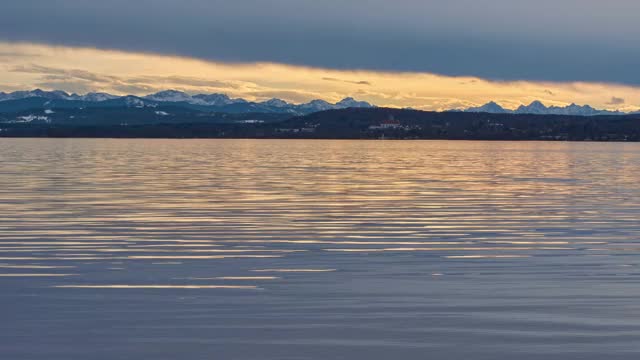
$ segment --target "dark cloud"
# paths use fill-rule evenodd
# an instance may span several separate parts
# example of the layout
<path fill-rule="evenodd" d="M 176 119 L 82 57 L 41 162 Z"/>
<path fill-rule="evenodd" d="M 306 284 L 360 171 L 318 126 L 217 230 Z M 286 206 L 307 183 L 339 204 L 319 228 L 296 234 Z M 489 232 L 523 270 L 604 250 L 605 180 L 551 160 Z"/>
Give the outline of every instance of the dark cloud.
<path fill-rule="evenodd" d="M 372 84 L 368 81 L 360 80 L 362 81 L 354 81 L 341 79 L 329 77 L 323 77 L 322 80 L 326 81 L 341 82 L 354 84 L 359 85 L 364 85 L 371 86 Z"/>
<path fill-rule="evenodd" d="M 473 75 L 495 80 L 517 80 L 595 81 L 639 84 L 640 47 L 632 46 L 640 35 L 637 16 L 640 11 L 640 2 L 633 0 L 520 0 L 454 0 L 442 1 L 420 0 L 323 0 L 125 0 L 96 1 L 76 0 L 22 0 L 3 2 L 0 14 L 0 40 L 25 41 L 171 54 L 233 62 L 268 61 L 330 68 L 433 72 L 448 75 Z"/>
<path fill-rule="evenodd" d="M 70 79 L 89 81 L 100 83 L 110 83 L 120 81 L 122 80 L 116 76 L 96 74 L 85 70 L 75 69 L 67 69 L 48 67 L 35 64 L 29 65 L 21 65 L 13 67 L 8 71 L 13 72 L 39 74 L 47 78 L 60 80 L 63 79 L 72 80 Z"/>
<path fill-rule="evenodd" d="M 239 86 L 233 82 L 204 79 L 195 77 L 179 76 L 143 76 L 127 79 L 131 82 L 141 82 L 161 84 L 164 83 L 193 87 L 211 87 L 237 89 Z"/>
<path fill-rule="evenodd" d="M 52 89 L 62 89 L 67 92 L 71 93 L 84 94 L 95 91 L 96 90 L 93 84 L 74 81 L 56 80 L 47 80 L 35 84 L 37 88 Z"/>
<path fill-rule="evenodd" d="M 38 56 L 40 55 L 21 52 L 4 51 L 0 51 L 0 58 L 27 58 L 40 57 Z"/>
<path fill-rule="evenodd" d="M 203 87 L 216 88 L 223 92 L 240 88 L 238 84 L 233 82 L 204 79 L 195 77 L 179 76 L 147 76 L 127 77 L 101 74 L 79 69 L 67 69 L 44 66 L 36 64 L 14 66 L 8 70 L 11 72 L 35 74 L 39 76 L 40 81 L 37 85 L 44 88 L 63 89 L 67 91 L 81 93 L 89 92 L 98 89 L 112 89 L 122 93 L 133 94 L 148 93 L 153 91 L 164 90 L 168 88 L 192 88 Z"/>
<path fill-rule="evenodd" d="M 116 91 L 123 94 L 149 94 L 161 90 L 167 90 L 162 88 L 141 84 L 123 84 L 115 84 L 111 86 Z"/>
<path fill-rule="evenodd" d="M 606 103 L 609 105 L 621 105 L 625 103 L 625 99 L 624 98 L 614 97 L 616 96 L 612 97 L 610 101 Z"/>

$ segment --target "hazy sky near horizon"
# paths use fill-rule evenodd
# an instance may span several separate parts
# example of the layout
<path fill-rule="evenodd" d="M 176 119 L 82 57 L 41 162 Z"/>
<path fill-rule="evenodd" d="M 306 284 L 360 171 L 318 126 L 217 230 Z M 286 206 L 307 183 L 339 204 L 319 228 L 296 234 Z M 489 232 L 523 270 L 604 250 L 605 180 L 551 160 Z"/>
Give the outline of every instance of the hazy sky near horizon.
<path fill-rule="evenodd" d="M 640 85 L 640 50 L 638 46 L 640 2 L 633 0 L 450 0 L 443 1 L 415 0 L 233 0 L 112 0 L 103 2 L 79 0 L 16 0 L 3 2 L 0 14 L 0 74 L 5 81 L 0 84 L 0 90 L 52 85 L 65 90 L 118 90 L 112 86 L 90 83 L 62 73 L 52 74 L 44 68 L 51 67 L 53 49 L 92 52 L 93 58 L 80 61 L 70 57 L 56 68 L 68 71 L 84 71 L 121 78 L 120 91 L 135 93 L 158 88 L 148 78 L 144 82 L 130 71 L 118 72 L 117 67 L 97 69 L 94 63 L 103 63 L 113 53 L 129 54 L 136 58 L 166 64 L 174 59 L 175 67 L 168 72 L 178 77 L 191 71 L 179 67 L 192 59 L 218 67 L 235 68 L 236 80 L 215 72 L 198 74 L 197 78 L 208 81 L 243 81 L 263 85 L 264 94 L 239 91 L 238 87 L 214 87 L 232 95 L 261 98 L 272 92 L 289 101 L 300 101 L 317 96 L 330 100 L 342 96 L 353 96 L 388 105 L 436 108 L 442 105 L 464 105 L 496 100 L 509 106 L 540 98 L 548 103 L 586 102 L 608 108 L 637 107 L 640 103 L 638 92 Z M 278 74 L 280 82 L 254 70 L 267 64 L 289 70 Z M 300 81 L 301 73 L 308 75 L 311 68 L 320 75 L 318 82 Z M 31 48 L 32 53 L 42 53 L 39 58 L 25 54 L 27 44 L 42 44 Z M 350 79 L 356 73 L 370 78 L 340 81 L 341 74 Z M 194 82 L 177 88 L 198 92 Z M 524 85 L 538 90 L 524 95 L 521 90 Z M 413 88 L 400 85 L 411 75 Z M 396 99 L 401 91 L 413 100 Z M 470 87 L 462 89 L 451 84 L 464 82 Z M 240 70 L 256 75 L 249 80 Z M 389 82 L 373 81 L 377 76 Z M 200 86 L 203 91 L 213 87 Z"/>

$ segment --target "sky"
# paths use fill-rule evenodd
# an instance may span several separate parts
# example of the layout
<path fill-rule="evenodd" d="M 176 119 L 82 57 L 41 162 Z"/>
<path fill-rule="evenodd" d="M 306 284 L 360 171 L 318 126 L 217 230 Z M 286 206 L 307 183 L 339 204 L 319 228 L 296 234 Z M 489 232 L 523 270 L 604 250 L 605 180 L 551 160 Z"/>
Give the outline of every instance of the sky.
<path fill-rule="evenodd" d="M 640 2 L 633 0 L 395 0 L 178 0 L 117 0 L 103 1 L 71 0 L 3 0 L 0 21 L 0 92 L 39 87 L 77 92 L 102 91 L 140 95 L 170 88 L 194 93 L 219 92 L 256 101 L 276 97 L 296 103 L 318 98 L 333 101 L 350 96 L 380 105 L 435 110 L 472 106 L 493 100 L 509 108 L 538 99 L 549 105 L 585 104 L 608 109 L 637 110 L 640 106 L 640 47 L 636 46 L 640 33 Z"/>

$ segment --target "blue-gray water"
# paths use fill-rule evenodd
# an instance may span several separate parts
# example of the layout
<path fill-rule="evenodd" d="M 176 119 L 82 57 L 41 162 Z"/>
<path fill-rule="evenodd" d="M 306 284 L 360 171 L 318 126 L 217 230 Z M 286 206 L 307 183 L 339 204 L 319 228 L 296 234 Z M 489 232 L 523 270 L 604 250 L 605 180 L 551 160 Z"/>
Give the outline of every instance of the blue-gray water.
<path fill-rule="evenodd" d="M 638 359 L 640 352 L 640 145 L 588 143 L 181 140 L 0 139 L 0 358 L 8 360 L 220 359 Z"/>

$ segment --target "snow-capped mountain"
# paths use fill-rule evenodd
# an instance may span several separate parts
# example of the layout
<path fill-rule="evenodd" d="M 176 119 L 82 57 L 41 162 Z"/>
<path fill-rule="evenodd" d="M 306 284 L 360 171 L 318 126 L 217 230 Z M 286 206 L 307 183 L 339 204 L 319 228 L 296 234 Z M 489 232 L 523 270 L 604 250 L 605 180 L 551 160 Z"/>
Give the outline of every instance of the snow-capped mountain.
<path fill-rule="evenodd" d="M 167 91 L 156 92 L 158 93 L 148 95 L 143 97 L 144 99 L 156 101 L 161 102 L 181 102 L 194 103 L 194 99 L 186 93 L 180 91 L 172 90 L 165 90 Z"/>
<path fill-rule="evenodd" d="M 122 98 L 120 98 L 120 100 L 124 100 L 125 105 L 128 107 L 144 108 L 145 107 L 157 107 L 156 103 L 152 101 L 148 101 L 147 99 L 140 98 L 133 96 L 126 96 Z"/>
<path fill-rule="evenodd" d="M 335 104 L 335 107 L 339 109 L 352 108 L 369 108 L 373 107 L 372 105 L 367 102 L 362 101 L 358 101 L 351 97 L 349 97 L 342 100 Z"/>
<path fill-rule="evenodd" d="M 212 106 L 222 106 L 240 103 L 248 103 L 245 99 L 232 99 L 224 94 L 200 94 L 192 96 L 184 92 L 173 90 L 167 90 L 145 96 L 143 98 L 159 102 L 185 102 L 193 105 Z"/>
<path fill-rule="evenodd" d="M 207 105 L 212 106 L 220 106 L 229 105 L 237 103 L 246 103 L 247 101 L 243 99 L 232 99 L 228 96 L 224 94 L 199 94 L 191 97 L 194 99 L 202 102 Z"/>
<path fill-rule="evenodd" d="M 145 107 L 171 104 L 175 106 L 192 106 L 202 110 L 210 109 L 215 112 L 244 113 L 254 112 L 259 113 L 286 113 L 302 115 L 321 111 L 350 108 L 370 108 L 376 106 L 364 101 L 358 101 L 350 97 L 333 104 L 323 100 L 313 100 L 307 103 L 299 104 L 292 104 L 280 99 L 275 98 L 260 102 L 252 102 L 239 98 L 233 99 L 224 94 L 198 94 L 193 96 L 181 91 L 169 90 L 159 92 L 141 97 L 129 95 L 119 96 L 101 92 L 94 92 L 83 95 L 71 94 L 59 90 L 47 91 L 38 89 L 29 91 L 18 91 L 10 93 L 0 92 L 0 111 L 15 111 L 21 109 L 67 107 L 65 108 L 107 106 Z M 463 110 L 449 110 L 453 111 L 478 112 L 500 114 L 529 114 L 552 115 L 590 116 L 601 115 L 624 115 L 624 112 L 603 110 L 596 109 L 588 105 L 546 106 L 541 101 L 534 101 L 528 105 L 522 105 L 515 110 L 506 109 L 492 101 L 484 105 Z M 2 106 L 2 102 L 25 100 L 23 104 L 12 104 L 8 106 Z"/>
<path fill-rule="evenodd" d="M 493 101 L 479 107 L 474 107 L 466 109 L 465 112 L 480 112 L 500 114 L 508 113 L 517 114 L 557 115 L 584 116 L 607 115 L 624 115 L 625 113 L 619 111 L 599 110 L 587 105 L 582 106 L 574 104 L 569 105 L 564 107 L 554 106 L 547 107 L 541 102 L 537 100 L 528 105 L 522 105 L 514 110 L 505 109 Z"/>
<path fill-rule="evenodd" d="M 95 92 L 84 95 L 73 94 L 69 94 L 63 91 L 55 90 L 57 91 L 46 91 L 39 89 L 29 91 L 19 91 L 8 93 L 0 92 L 0 101 L 19 100 L 29 98 L 43 98 L 49 100 L 63 100 L 78 101 L 99 102 L 119 98 L 120 96 L 113 95 L 106 93 Z"/>
<path fill-rule="evenodd" d="M 298 107 L 301 111 L 310 113 L 315 112 L 323 111 L 333 109 L 333 105 L 323 100 L 313 100 L 308 103 L 298 105 Z"/>
<path fill-rule="evenodd" d="M 272 98 L 272 99 L 259 103 L 262 105 L 275 107 L 279 108 L 283 108 L 289 106 L 290 106 L 290 104 L 283 100 L 275 98 Z"/>
<path fill-rule="evenodd" d="M 522 105 L 515 110 L 515 113 L 522 114 L 549 114 L 549 109 L 541 102 L 537 100 L 532 102 L 530 103 L 532 104 L 526 105 L 528 106 Z"/>
<path fill-rule="evenodd" d="M 18 100 L 28 98 L 37 98 L 35 97 L 43 98 L 51 100 L 66 100 L 71 99 L 71 95 L 67 94 L 66 92 L 57 90 L 55 91 L 44 91 L 40 89 L 29 91 L 18 91 L 10 93 L 6 93 L 0 92 L 0 101 L 14 100 Z"/>
<path fill-rule="evenodd" d="M 492 101 L 480 107 L 473 107 L 466 110 L 464 111 L 467 112 L 488 113 L 506 113 L 510 112 L 495 102 Z"/>
<path fill-rule="evenodd" d="M 624 115 L 624 112 L 616 111 L 599 110 L 587 105 L 580 106 L 572 103 L 572 104 L 565 107 L 560 107 L 552 106 L 547 109 L 553 114 L 560 115 L 577 115 L 584 116 L 607 115 Z"/>
<path fill-rule="evenodd" d="M 85 95 L 69 94 L 63 91 L 45 91 L 39 89 L 31 91 L 19 91 L 11 93 L 0 93 L 0 112 L 15 111 L 43 108 L 49 109 L 58 107 L 69 108 L 102 107 L 154 107 L 168 105 L 182 107 L 197 107 L 198 110 L 233 113 L 289 113 L 293 115 L 303 115 L 324 110 L 341 109 L 354 107 L 365 108 L 374 107 L 365 101 L 358 101 L 350 97 L 333 104 L 322 100 L 315 100 L 302 104 L 292 104 L 280 99 L 275 98 L 261 102 L 252 102 L 239 98 L 233 99 L 224 94 L 206 94 L 190 95 L 184 92 L 175 90 L 167 90 L 140 97 L 131 95 L 123 96 L 118 96 L 105 93 L 89 93 Z"/>
<path fill-rule="evenodd" d="M 116 99 L 120 97 L 118 96 L 112 95 L 107 93 L 95 92 L 80 96 L 79 95 L 79 99 L 83 101 L 94 102 L 99 102 Z"/>

